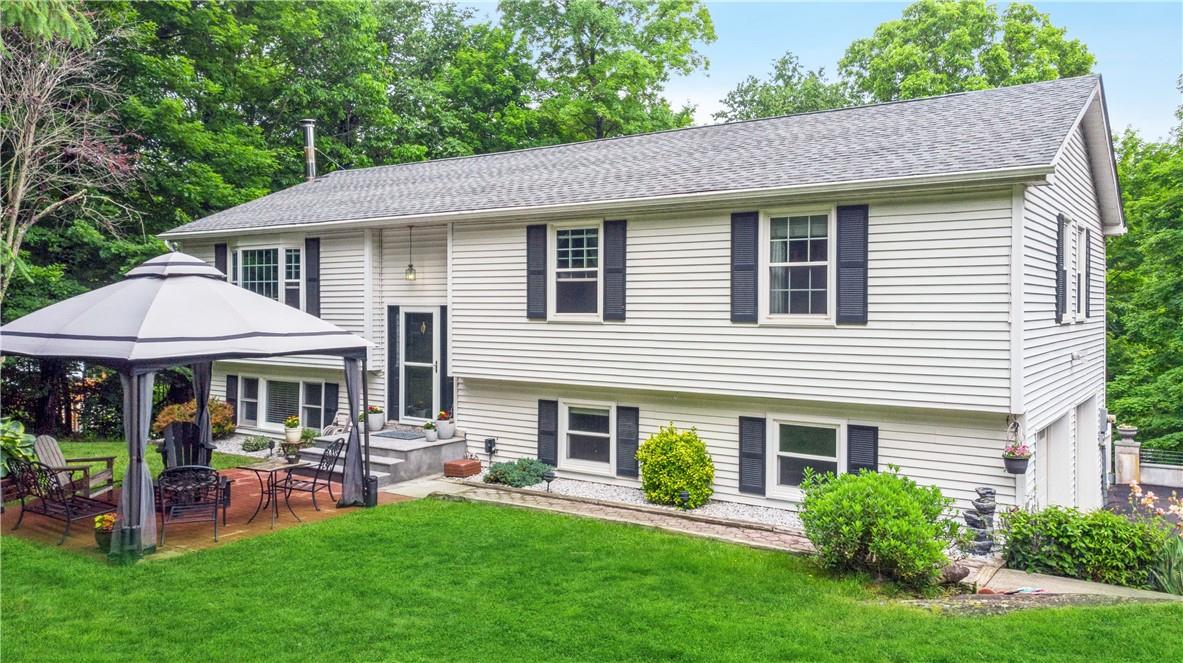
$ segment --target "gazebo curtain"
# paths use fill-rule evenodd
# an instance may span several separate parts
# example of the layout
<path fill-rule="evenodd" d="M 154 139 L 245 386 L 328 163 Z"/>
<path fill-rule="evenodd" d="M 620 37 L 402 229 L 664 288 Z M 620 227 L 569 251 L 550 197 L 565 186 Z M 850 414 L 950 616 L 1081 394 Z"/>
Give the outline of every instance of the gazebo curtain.
<path fill-rule="evenodd" d="M 154 371 L 141 373 L 120 373 L 123 390 L 123 413 L 124 431 L 128 446 L 129 465 L 124 480 L 111 547 L 111 555 L 116 556 L 137 556 L 155 550 L 157 531 L 152 477 L 145 460 L 153 399 Z"/>
<path fill-rule="evenodd" d="M 201 442 L 208 447 L 212 447 L 212 431 L 211 420 L 208 406 L 210 395 L 212 375 L 212 362 L 202 362 L 191 365 L 193 385 L 196 403 L 195 423 L 199 430 Z"/>
<path fill-rule="evenodd" d="M 346 356 L 344 360 L 344 367 L 348 406 L 352 420 L 347 441 L 345 463 L 343 474 L 342 496 L 337 506 L 364 506 L 363 471 L 359 427 L 365 423 L 357 423 L 360 410 L 359 388 L 362 380 L 360 360 Z"/>

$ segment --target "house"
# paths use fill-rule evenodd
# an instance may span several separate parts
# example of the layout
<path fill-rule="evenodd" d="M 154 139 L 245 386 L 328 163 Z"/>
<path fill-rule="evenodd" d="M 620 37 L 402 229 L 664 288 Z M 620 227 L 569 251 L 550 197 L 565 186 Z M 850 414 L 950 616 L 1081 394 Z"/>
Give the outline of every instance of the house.
<path fill-rule="evenodd" d="M 1105 237 L 1125 232 L 1101 79 L 1082 77 L 983 91 L 486 155 L 335 172 L 171 230 L 162 237 L 215 264 L 241 286 L 310 311 L 375 342 L 367 370 L 370 398 L 401 423 L 420 423 L 440 409 L 453 409 L 470 451 L 484 456 L 484 439 L 496 439 L 496 460 L 539 456 L 565 476 L 637 486 L 636 446 L 662 424 L 698 428 L 716 464 L 716 499 L 793 508 L 803 467 L 842 472 L 892 465 L 966 504 L 980 485 L 996 489 L 1000 503 L 1101 506 L 1105 457 Z M 331 360 L 302 358 L 217 363 L 213 395 L 235 401 L 240 427 L 276 430 L 293 411 L 314 425 L 344 406 L 339 371 Z M 1007 475 L 1000 454 L 1012 431 L 1037 450 L 1026 475 Z"/>

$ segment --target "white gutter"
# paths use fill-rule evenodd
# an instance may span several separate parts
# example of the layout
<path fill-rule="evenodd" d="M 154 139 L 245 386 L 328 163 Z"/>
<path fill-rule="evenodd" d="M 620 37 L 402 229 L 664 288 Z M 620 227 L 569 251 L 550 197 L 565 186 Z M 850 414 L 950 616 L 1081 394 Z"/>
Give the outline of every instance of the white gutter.
<path fill-rule="evenodd" d="M 1053 164 L 1005 168 L 943 174 L 857 180 L 839 182 L 703 192 L 694 193 L 531 206 L 498 208 L 313 222 L 241 227 L 182 232 L 168 231 L 157 236 L 163 239 L 180 239 L 237 235 L 244 233 L 264 233 L 294 230 L 346 228 L 395 222 L 430 222 L 521 218 L 527 215 L 554 215 L 606 213 L 618 210 L 641 212 L 647 207 L 693 204 L 717 204 L 734 203 L 753 204 L 761 199 L 793 195 L 858 193 L 894 189 L 989 183 L 1010 184 L 1020 183 L 1041 184 L 1054 170 Z"/>

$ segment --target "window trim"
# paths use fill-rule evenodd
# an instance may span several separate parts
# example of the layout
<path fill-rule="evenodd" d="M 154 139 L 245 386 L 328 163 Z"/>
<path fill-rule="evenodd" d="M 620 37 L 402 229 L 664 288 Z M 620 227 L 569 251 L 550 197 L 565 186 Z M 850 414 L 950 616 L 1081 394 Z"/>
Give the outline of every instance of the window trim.
<path fill-rule="evenodd" d="M 325 384 L 329 381 L 322 379 L 311 379 L 300 377 L 270 376 L 240 373 L 238 377 L 239 403 L 253 399 L 242 398 L 245 394 L 243 381 L 247 379 L 253 379 L 258 381 L 258 398 L 253 400 L 256 404 L 256 419 L 254 425 L 246 423 L 242 420 L 242 413 L 244 409 L 240 405 L 235 412 L 236 424 L 254 430 L 273 432 L 282 432 L 284 428 L 282 422 L 277 425 L 266 420 L 266 409 L 269 399 L 269 385 L 270 381 L 294 382 L 299 385 L 298 415 L 301 420 L 301 428 L 313 428 L 319 432 L 322 427 L 318 422 L 314 425 L 309 425 L 304 420 L 304 410 L 306 403 L 304 396 L 304 383 L 318 384 L 321 391 L 321 407 L 322 419 L 325 406 Z"/>
<path fill-rule="evenodd" d="M 228 247 L 228 251 L 231 255 L 231 265 L 229 279 L 231 283 L 240 287 L 244 287 L 241 282 L 241 271 L 243 262 L 242 253 L 246 251 L 269 250 L 273 249 L 277 251 L 277 297 L 274 301 L 285 303 L 286 289 L 289 283 L 298 284 L 299 292 L 299 310 L 306 311 L 306 288 L 307 258 L 302 239 L 300 242 L 290 241 L 283 241 L 272 244 L 260 245 L 232 245 Z M 297 251 L 300 256 L 300 276 L 297 280 L 291 281 L 286 278 L 286 257 L 289 250 Z"/>
<path fill-rule="evenodd" d="M 766 421 L 766 432 L 765 476 L 766 496 L 770 498 L 794 501 L 802 501 L 804 495 L 800 488 L 781 485 L 778 480 L 780 447 L 780 424 L 794 425 L 807 427 L 830 428 L 836 430 L 836 450 L 837 474 L 847 474 L 847 428 L 849 421 L 845 419 L 784 414 L 768 414 Z"/>
<path fill-rule="evenodd" d="M 774 326 L 836 326 L 837 230 L 837 204 L 825 206 L 817 205 L 766 209 L 759 212 L 758 294 L 759 304 L 759 324 Z M 827 311 L 826 315 L 812 314 L 770 314 L 771 282 L 771 219 L 775 217 L 817 215 L 827 215 Z"/>
<path fill-rule="evenodd" d="M 604 305 L 604 246 L 603 219 L 583 219 L 577 220 L 549 223 L 547 238 L 547 320 L 559 322 L 602 322 Z M 591 228 L 596 227 L 598 239 L 597 262 L 597 313 L 556 313 L 557 295 L 557 272 L 558 268 L 557 251 L 557 231 L 563 229 Z"/>
<path fill-rule="evenodd" d="M 1085 291 L 1084 275 L 1085 270 L 1080 258 L 1089 259 L 1087 246 L 1082 257 L 1080 243 L 1085 239 L 1087 225 L 1075 218 L 1064 214 L 1063 246 L 1061 248 L 1064 258 L 1064 310 L 1059 325 L 1072 325 L 1086 321 L 1085 299 L 1088 295 Z"/>
<path fill-rule="evenodd" d="M 610 477 L 615 476 L 617 439 L 616 434 L 616 403 L 603 401 L 573 400 L 560 399 L 557 436 L 558 449 L 557 457 L 559 469 Z M 608 409 L 609 418 L 608 436 L 609 446 L 609 460 L 605 463 L 569 458 L 567 438 L 568 430 L 568 413 L 570 407 L 583 408 Z"/>
<path fill-rule="evenodd" d="M 1087 285 L 1085 281 L 1085 263 L 1089 258 L 1087 242 L 1087 227 L 1082 223 L 1073 221 L 1074 231 L 1073 278 L 1073 322 L 1080 323 L 1086 321 L 1086 299 L 1088 295 L 1086 291 Z"/>

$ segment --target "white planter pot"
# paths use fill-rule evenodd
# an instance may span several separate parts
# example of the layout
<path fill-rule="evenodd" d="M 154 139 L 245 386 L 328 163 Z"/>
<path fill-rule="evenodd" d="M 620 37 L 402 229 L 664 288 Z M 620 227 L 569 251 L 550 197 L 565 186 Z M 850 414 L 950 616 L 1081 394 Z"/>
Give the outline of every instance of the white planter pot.
<path fill-rule="evenodd" d="M 439 438 L 446 440 L 455 437 L 456 431 L 455 421 L 451 420 L 444 421 L 442 420 L 436 422 L 438 430 Z"/>
<path fill-rule="evenodd" d="M 368 430 L 371 432 L 381 430 L 385 424 L 386 419 L 384 413 L 367 413 L 366 417 Z"/>
<path fill-rule="evenodd" d="M 291 443 L 296 443 L 300 441 L 302 432 L 302 428 L 285 428 L 284 433 L 286 442 Z"/>
<path fill-rule="evenodd" d="M 437 441 L 439 439 L 439 435 L 438 431 L 433 429 L 433 430 L 424 430 L 426 441 L 431 442 Z"/>

